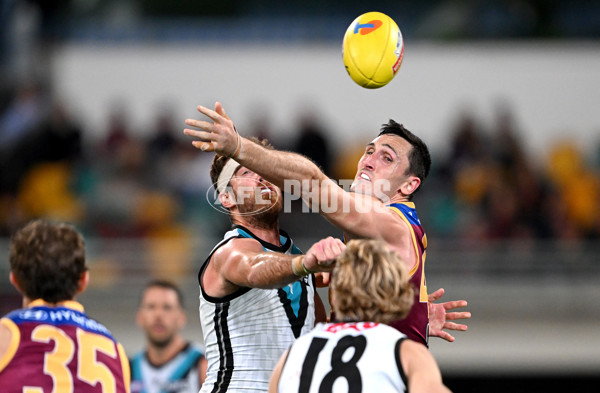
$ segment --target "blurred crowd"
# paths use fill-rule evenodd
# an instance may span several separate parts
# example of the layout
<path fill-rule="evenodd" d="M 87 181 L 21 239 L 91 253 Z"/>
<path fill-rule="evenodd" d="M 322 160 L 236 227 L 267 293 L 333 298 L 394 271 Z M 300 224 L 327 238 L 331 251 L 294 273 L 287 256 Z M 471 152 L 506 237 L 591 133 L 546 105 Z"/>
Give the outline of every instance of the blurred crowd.
<path fill-rule="evenodd" d="M 150 131 L 140 136 L 130 118 L 126 103 L 116 102 L 99 140 L 71 111 L 73 104 L 54 98 L 51 83 L 53 49 L 64 39 L 66 21 L 74 10 L 70 1 L 9 0 L 0 7 L 0 144 L 0 237 L 8 236 L 23 223 L 35 217 L 48 217 L 73 222 L 89 236 L 105 238 L 180 238 L 219 235 L 228 223 L 207 201 L 207 192 L 211 187 L 208 174 L 211 156 L 198 153 L 181 133 L 182 121 L 168 105 L 157 113 Z M 476 113 L 465 111 L 445 130 L 433 130 L 447 140 L 443 151 L 432 151 L 433 170 L 415 199 L 429 236 L 474 240 L 499 239 L 592 239 L 600 237 L 600 145 L 580 147 L 576 141 L 557 141 L 555 146 L 542 154 L 529 151 L 520 138 L 529 131 L 521 128 L 507 105 L 498 107 L 492 126 L 483 126 Z M 341 149 L 321 119 L 300 114 L 289 130 L 273 130 L 269 118 L 252 119 L 250 129 L 243 134 L 268 137 L 277 148 L 297 151 L 310 157 L 334 180 L 354 178 L 357 162 L 364 149 L 362 139 L 357 146 Z M 285 220 L 287 229 L 293 234 L 297 223 L 301 234 L 306 219 Z M 273 139 L 279 135 L 292 135 L 284 140 Z M 492 7 L 492 14 L 501 16 L 500 10 Z M 587 8 L 577 8 L 583 16 Z M 294 214 L 301 214 L 296 204 Z M 441 1 L 439 5 L 457 3 Z"/>
<path fill-rule="evenodd" d="M 56 100 L 45 86 L 31 83 L 2 91 L 0 103 L 0 236 L 8 236 L 23 223 L 35 217 L 48 217 L 76 223 L 88 236 L 107 238 L 178 238 L 219 235 L 229 222 L 207 202 L 206 195 L 211 186 L 208 173 L 212 156 L 197 152 L 182 134 L 181 119 L 174 118 L 174 111 L 167 107 L 155 116 L 153 130 L 141 137 L 136 133 L 124 105 L 116 105 L 106 122 L 108 128 L 101 139 L 93 139 L 80 120 L 71 113 L 69 104 Z M 551 150 L 540 156 L 527 151 L 519 136 L 528 131 L 520 129 L 508 106 L 499 107 L 492 129 L 482 126 L 475 113 L 463 112 L 448 129 L 438 131 L 448 139 L 445 151 L 432 151 L 433 165 L 432 172 L 415 199 L 429 236 L 469 240 L 504 239 L 593 239 L 600 237 L 600 187 L 598 146 L 589 146 L 590 151 L 582 151 L 575 141 L 557 143 Z M 350 179 L 354 177 L 357 162 L 364 149 L 363 144 L 340 151 L 334 140 L 327 139 L 331 134 L 317 117 L 300 116 L 292 129 L 283 134 L 294 136 L 284 141 L 271 140 L 277 148 L 297 151 L 310 157 L 334 179 Z M 273 136 L 280 134 L 269 129 L 269 119 L 258 119 L 244 135 Z M 302 228 L 287 228 L 290 233 L 303 233 Z M 301 214 L 299 208 L 290 214 Z"/>

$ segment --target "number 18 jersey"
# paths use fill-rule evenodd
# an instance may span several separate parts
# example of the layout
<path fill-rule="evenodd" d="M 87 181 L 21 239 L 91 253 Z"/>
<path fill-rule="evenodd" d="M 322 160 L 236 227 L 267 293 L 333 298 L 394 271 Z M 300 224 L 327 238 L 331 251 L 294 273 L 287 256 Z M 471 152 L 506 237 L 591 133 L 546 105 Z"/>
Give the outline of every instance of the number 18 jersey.
<path fill-rule="evenodd" d="M 370 322 L 350 322 L 348 323 L 338 323 L 320 324 L 311 332 L 301 337 L 291 346 L 278 383 L 278 392 L 332 393 L 391 392 L 407 392 L 407 381 L 400 362 L 400 344 L 407 337 L 395 329 L 386 325 Z"/>

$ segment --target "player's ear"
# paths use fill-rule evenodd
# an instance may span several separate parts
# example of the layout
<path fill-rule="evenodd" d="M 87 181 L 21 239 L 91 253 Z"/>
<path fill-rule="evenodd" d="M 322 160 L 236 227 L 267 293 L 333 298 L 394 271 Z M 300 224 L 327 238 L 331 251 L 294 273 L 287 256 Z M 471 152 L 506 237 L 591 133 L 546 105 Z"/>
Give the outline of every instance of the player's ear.
<path fill-rule="evenodd" d="M 80 277 L 79 281 L 78 282 L 78 287 L 77 292 L 78 294 L 84 292 L 87 287 L 89 283 L 89 271 L 86 270 Z"/>
<path fill-rule="evenodd" d="M 18 282 L 12 271 L 9 274 L 9 280 L 14 287 L 16 288 L 19 293 L 23 293 L 23 292 L 20 287 Z"/>
<path fill-rule="evenodd" d="M 235 206 L 235 199 L 231 190 L 226 190 L 228 191 L 223 192 L 218 195 L 220 203 L 226 208 L 229 209 L 234 206 Z"/>
<path fill-rule="evenodd" d="M 405 195 L 409 195 L 413 193 L 420 186 L 421 182 L 421 181 L 418 177 L 414 176 L 410 176 L 406 181 L 401 184 L 398 191 Z"/>

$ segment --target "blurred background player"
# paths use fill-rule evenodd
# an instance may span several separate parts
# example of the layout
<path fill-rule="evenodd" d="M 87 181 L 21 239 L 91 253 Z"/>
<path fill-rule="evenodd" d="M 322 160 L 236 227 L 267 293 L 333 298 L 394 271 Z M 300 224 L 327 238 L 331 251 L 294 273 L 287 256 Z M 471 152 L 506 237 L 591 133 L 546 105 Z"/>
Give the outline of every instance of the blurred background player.
<path fill-rule="evenodd" d="M 85 262 L 85 247 L 83 237 L 70 225 L 37 220 L 28 224 L 13 235 L 10 246 L 10 281 L 23 296 L 23 308 L 10 313 L 0 320 L 0 391 L 4 393 L 43 392 L 108 392 L 129 393 L 130 372 L 128 362 L 123 348 L 112 336 L 108 329 L 85 314 L 83 306 L 74 300 L 75 296 L 85 290 L 89 280 L 89 275 Z"/>
<path fill-rule="evenodd" d="M 414 305 L 407 318 L 392 324 L 411 339 L 427 345 L 429 335 L 440 337 L 453 342 L 455 337 L 442 329 L 466 330 L 468 326 L 447 321 L 471 317 L 469 312 L 446 312 L 451 309 L 467 306 L 467 301 L 456 301 L 437 304 L 432 303 L 444 294 L 444 290 L 440 289 L 428 296 L 425 274 L 425 260 L 427 239 L 412 199 L 414 194 L 428 175 L 431 164 L 428 148 L 422 140 L 393 120 L 383 126 L 378 136 L 366 146 L 364 154 L 359 161 L 356 174 L 349 192 L 340 187 L 336 182 L 329 178 L 309 159 L 296 153 L 270 150 L 239 136 L 221 104 L 217 102 L 214 111 L 198 105 L 198 111 L 210 118 L 212 122 L 189 119 L 185 123 L 202 131 L 186 129 L 185 134 L 203 139 L 192 143 L 198 148 L 235 157 L 241 163 L 288 192 L 301 196 L 309 206 L 315 208 L 333 224 L 343 230 L 345 239 L 366 238 L 383 240 L 400 255 L 410 273 L 412 283 L 416 289 Z"/>
<path fill-rule="evenodd" d="M 178 393 L 197 393 L 206 375 L 206 362 L 203 349 L 198 345 L 184 339 L 180 332 L 185 326 L 187 319 L 184 308 L 182 291 L 173 283 L 165 280 L 155 280 L 148 283 L 141 294 L 139 307 L 136 319 L 138 325 L 146 334 L 146 348 L 135 355 L 131 361 L 131 393 L 157 393 L 161 392 Z"/>
<path fill-rule="evenodd" d="M 400 392 L 425 393 L 450 392 L 442 383 L 441 374 L 436 362 L 427 349 L 386 324 L 404 317 L 408 314 L 413 302 L 413 290 L 409 281 L 409 275 L 398 254 L 388 248 L 384 242 L 373 240 L 351 240 L 344 251 L 338 258 L 332 277 L 332 307 L 340 321 L 317 325 L 313 331 L 299 338 L 282 357 L 273 373 L 269 392 Z"/>
<path fill-rule="evenodd" d="M 333 261 L 346 246 L 338 239 L 328 238 L 315 243 L 303 256 L 287 233 L 279 229 L 279 216 L 282 209 L 282 197 L 280 189 L 228 157 L 215 156 L 210 172 L 211 178 L 222 206 L 228 210 L 233 227 L 213 249 L 201 267 L 199 272 L 200 296 L 200 315 L 208 364 L 207 377 L 200 392 L 229 392 L 268 391 L 269 378 L 279 358 L 295 339 L 313 329 L 316 321 L 325 321 L 325 311 L 315 289 L 315 276 L 310 272 L 331 270 Z"/>

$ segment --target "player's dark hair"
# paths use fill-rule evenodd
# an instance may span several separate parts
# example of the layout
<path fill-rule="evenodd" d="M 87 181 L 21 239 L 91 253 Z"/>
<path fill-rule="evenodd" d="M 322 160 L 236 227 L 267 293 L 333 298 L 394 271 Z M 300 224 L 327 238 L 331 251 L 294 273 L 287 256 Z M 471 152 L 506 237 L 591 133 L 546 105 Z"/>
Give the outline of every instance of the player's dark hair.
<path fill-rule="evenodd" d="M 411 174 L 419 178 L 423 182 L 430 172 L 431 164 L 431 157 L 427 145 L 418 137 L 408 130 L 402 125 L 391 119 L 387 124 L 383 124 L 379 136 L 387 134 L 391 134 L 399 136 L 409 142 L 413 148 L 409 154 L 409 167 L 406 174 Z"/>
<path fill-rule="evenodd" d="M 63 223 L 52 223 L 41 220 L 34 220 L 16 232 L 11 239 L 9 258 L 11 270 L 20 289 L 26 297 L 32 300 L 41 299 L 49 303 L 56 303 L 73 299 L 79 288 L 79 280 L 87 270 L 85 263 L 85 244 L 82 235 L 77 232 L 73 226 Z"/>
<path fill-rule="evenodd" d="M 165 289 L 172 290 L 176 293 L 179 305 L 184 309 L 184 299 L 183 294 L 180 288 L 176 284 L 171 281 L 162 279 L 156 279 L 148 282 L 145 286 L 143 290 L 140 295 L 139 304 L 141 304 L 143 297 L 145 293 L 148 289 L 157 287 Z"/>

